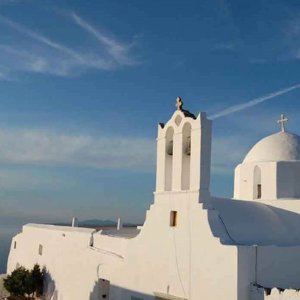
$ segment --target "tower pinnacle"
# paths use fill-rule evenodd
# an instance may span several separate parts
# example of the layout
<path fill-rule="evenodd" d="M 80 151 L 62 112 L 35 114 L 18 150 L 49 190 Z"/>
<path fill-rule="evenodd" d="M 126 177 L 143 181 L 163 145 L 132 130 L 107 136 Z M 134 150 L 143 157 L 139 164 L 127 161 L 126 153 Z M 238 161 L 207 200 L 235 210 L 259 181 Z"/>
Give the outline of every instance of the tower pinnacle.
<path fill-rule="evenodd" d="M 176 105 L 175 105 L 177 108 L 177 110 L 182 110 L 183 106 L 183 102 L 181 98 L 182 97 L 177 97 L 176 100 Z"/>

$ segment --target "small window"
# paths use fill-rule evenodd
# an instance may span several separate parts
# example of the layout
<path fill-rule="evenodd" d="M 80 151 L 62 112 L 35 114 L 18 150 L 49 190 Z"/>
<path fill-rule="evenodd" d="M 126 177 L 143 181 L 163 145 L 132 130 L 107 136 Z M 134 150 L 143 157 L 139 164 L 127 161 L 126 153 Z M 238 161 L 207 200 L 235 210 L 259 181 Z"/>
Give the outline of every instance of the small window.
<path fill-rule="evenodd" d="M 262 186 L 263 185 L 259 184 L 257 186 L 257 199 L 261 199 L 262 195 Z"/>
<path fill-rule="evenodd" d="M 94 238 L 92 234 L 89 241 L 89 246 L 92 247 L 94 246 Z"/>
<path fill-rule="evenodd" d="M 176 227 L 177 225 L 177 211 L 171 211 L 170 214 L 170 226 L 172 227 Z"/>
<path fill-rule="evenodd" d="M 18 242 L 14 241 L 14 249 L 18 248 L 17 247 L 17 243 Z"/>
<path fill-rule="evenodd" d="M 133 296 L 131 296 L 131 300 L 142 300 L 144 299 L 139 297 Z"/>
<path fill-rule="evenodd" d="M 38 254 L 41 255 L 43 254 L 43 247 L 40 243 L 39 245 Z"/>

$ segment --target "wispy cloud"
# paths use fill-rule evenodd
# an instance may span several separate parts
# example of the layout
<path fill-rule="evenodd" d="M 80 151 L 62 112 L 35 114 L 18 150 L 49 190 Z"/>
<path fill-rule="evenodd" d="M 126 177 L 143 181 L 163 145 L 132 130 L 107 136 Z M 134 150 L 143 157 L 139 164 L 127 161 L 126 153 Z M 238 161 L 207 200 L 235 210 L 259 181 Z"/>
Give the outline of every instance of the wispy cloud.
<path fill-rule="evenodd" d="M 89 67 L 88 60 L 84 63 L 74 58 L 62 55 L 57 55 L 57 53 L 45 49 L 41 52 L 40 50 L 35 51 L 31 51 L 23 49 L 19 49 L 13 46 L 9 45 L 0 45 L 0 55 L 1 53 L 0 62 L 2 60 L 2 67 L 5 70 L 3 74 L 7 77 L 11 72 L 22 71 L 45 74 L 50 74 L 60 76 L 72 76 L 77 70 L 81 70 Z M 109 67 L 105 65 L 101 65 L 102 69 L 109 69 Z M 101 70 L 100 66 L 97 67 Z M 90 66 L 93 68 L 96 66 Z"/>
<path fill-rule="evenodd" d="M 9 72 L 24 71 L 28 72 L 52 74 L 62 76 L 72 76 L 88 69 L 105 70 L 113 70 L 122 66 L 127 66 L 135 64 L 135 60 L 131 53 L 131 47 L 124 44 L 103 34 L 77 15 L 73 13 L 72 18 L 75 23 L 97 38 L 100 47 L 96 48 L 92 48 L 87 45 L 79 51 L 73 47 L 69 47 L 46 36 L 22 25 L 4 16 L 0 16 L 0 22 L 25 38 L 26 42 L 21 51 L 19 44 L 4 44 L 0 45 L 0 54 L 5 54 L 0 56 L 0 64 L 6 68 L 8 72 L 4 73 L 0 67 L 1 78 Z"/>
<path fill-rule="evenodd" d="M 7 80 L 8 78 L 7 74 L 6 74 L 2 71 L 0 71 L 0 80 Z"/>
<path fill-rule="evenodd" d="M 14 4 L 19 2 L 23 0 L 0 0 L 0 5 Z"/>
<path fill-rule="evenodd" d="M 55 176 L 52 173 L 50 176 L 49 172 L 42 172 L 34 171 L 26 169 L 22 166 L 17 169 L 13 168 L 5 167 L 2 166 L 0 172 L 0 189 L 3 191 L 11 190 L 18 191 L 28 191 L 33 190 L 50 189 L 55 190 L 59 188 L 74 188 L 75 183 L 72 185 L 63 175 Z"/>
<path fill-rule="evenodd" d="M 136 64 L 136 60 L 133 59 L 130 55 L 130 46 L 122 43 L 105 34 L 98 29 L 94 27 L 85 20 L 76 14 L 77 13 L 72 12 L 71 15 L 72 19 L 74 20 L 76 24 L 96 38 L 99 42 L 105 46 L 108 52 L 113 57 L 115 61 L 121 64 L 129 65 Z"/>
<path fill-rule="evenodd" d="M 56 42 L 55 42 L 48 38 L 40 34 L 39 34 L 32 30 L 28 29 L 25 27 L 3 16 L 0 16 L 0 22 L 4 23 L 5 24 L 19 32 L 32 38 L 33 39 L 42 43 L 57 50 L 64 52 L 70 55 L 79 60 L 83 58 L 74 51 Z"/>
<path fill-rule="evenodd" d="M 299 14 L 295 11 L 291 11 L 289 15 L 285 21 L 282 25 L 280 31 L 282 35 L 280 44 L 283 49 L 281 56 L 278 59 L 278 61 L 285 61 L 296 60 L 300 59 L 300 44 L 299 40 L 300 34 L 300 18 Z"/>
<path fill-rule="evenodd" d="M 214 137 L 212 144 L 212 175 L 233 175 L 234 169 L 242 160 L 245 155 L 249 149 L 249 142 L 245 136 L 246 135 L 240 135 L 234 134 L 236 135 L 221 137 Z"/>
<path fill-rule="evenodd" d="M 209 118 L 214 119 L 229 115 L 233 113 L 247 109 L 269 100 L 270 100 L 279 96 L 285 94 L 294 90 L 300 88 L 300 84 L 296 84 L 296 85 L 291 86 L 269 94 L 250 100 L 247 102 L 240 104 L 232 106 L 224 110 L 214 114 L 209 117 Z"/>
<path fill-rule="evenodd" d="M 77 136 L 46 132 L 35 130 L 0 130 L 0 163 L 10 164 L 47 165 L 55 165 L 85 167 L 104 169 L 121 169 L 133 171 L 151 172 L 154 168 L 155 146 L 152 140 L 145 139 L 117 137 L 107 138 L 102 137 L 98 138 L 83 135 Z"/>

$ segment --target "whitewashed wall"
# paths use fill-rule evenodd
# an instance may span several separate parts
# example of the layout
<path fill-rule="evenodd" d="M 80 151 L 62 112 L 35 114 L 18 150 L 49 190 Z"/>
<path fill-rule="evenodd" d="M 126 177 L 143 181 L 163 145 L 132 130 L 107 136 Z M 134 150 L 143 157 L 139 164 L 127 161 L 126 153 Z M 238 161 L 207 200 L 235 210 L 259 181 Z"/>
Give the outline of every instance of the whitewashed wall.
<path fill-rule="evenodd" d="M 234 198 L 236 199 L 251 200 L 255 199 L 255 179 L 254 181 L 255 168 L 260 168 L 261 172 L 262 198 L 263 199 L 277 199 L 277 162 L 268 162 L 266 163 L 244 163 L 237 166 L 235 170 L 235 175 Z"/>
<path fill-rule="evenodd" d="M 255 186 L 256 185 L 255 178 L 255 169 L 258 168 L 261 170 L 261 174 L 262 196 L 260 200 L 277 199 L 283 198 L 298 199 L 300 198 L 300 186 L 298 182 L 300 177 L 300 162 L 294 161 L 287 161 L 285 162 L 250 162 L 239 164 L 235 169 L 234 192 L 234 198 L 236 199 L 251 200 L 256 199 Z"/>
<path fill-rule="evenodd" d="M 147 218 L 140 235 L 132 239 L 126 239 L 99 235 L 94 235 L 94 249 L 88 246 L 92 232 L 84 232 L 68 231 L 68 228 L 43 228 L 30 225 L 23 227 L 23 232 L 14 238 L 17 243 L 17 248 L 11 250 L 9 260 L 8 271 L 12 271 L 18 263 L 29 268 L 35 263 L 46 266 L 53 280 L 53 286 L 49 288 L 49 299 L 79 300 L 88 299 L 94 300 L 99 299 L 100 292 L 97 285 L 98 278 L 102 278 L 110 280 L 111 287 L 110 292 L 111 299 L 130 300 L 132 295 L 139 296 L 143 299 L 154 299 L 154 293 L 165 293 L 186 299 L 197 300 L 204 296 L 206 300 L 225 299 L 237 299 L 237 251 L 236 247 L 222 245 L 217 238 L 213 236 L 208 223 L 208 211 L 202 209 L 202 205 L 183 194 L 168 200 L 162 200 L 151 207 L 147 214 Z M 170 210 L 178 210 L 178 225 L 175 229 L 169 226 L 169 216 Z M 38 244 L 43 244 L 43 256 L 38 254 Z"/>

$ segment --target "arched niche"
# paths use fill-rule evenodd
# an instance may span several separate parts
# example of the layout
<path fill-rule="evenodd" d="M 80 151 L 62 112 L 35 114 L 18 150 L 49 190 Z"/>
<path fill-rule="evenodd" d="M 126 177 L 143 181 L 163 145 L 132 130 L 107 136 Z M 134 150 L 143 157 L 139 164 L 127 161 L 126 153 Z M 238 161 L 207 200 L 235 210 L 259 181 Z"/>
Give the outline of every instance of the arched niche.
<path fill-rule="evenodd" d="M 189 190 L 190 188 L 190 182 L 191 162 L 191 127 L 190 123 L 185 123 L 182 130 L 182 164 L 181 185 L 181 189 L 184 190 Z"/>
<path fill-rule="evenodd" d="M 166 132 L 166 140 L 165 159 L 165 191 L 170 191 L 172 190 L 173 168 L 173 145 L 174 129 L 171 127 L 169 127 Z"/>
<path fill-rule="evenodd" d="M 182 118 L 179 114 L 175 119 L 175 124 L 178 126 L 180 126 L 182 119 Z"/>
<path fill-rule="evenodd" d="M 255 199 L 261 199 L 262 197 L 262 191 L 261 174 L 261 168 L 259 166 L 255 166 L 254 170 L 253 179 L 253 185 L 254 190 L 253 197 Z"/>

